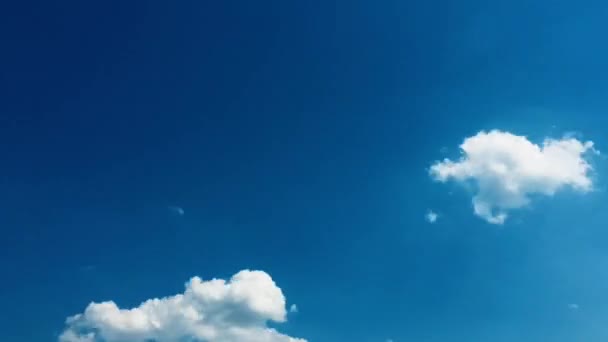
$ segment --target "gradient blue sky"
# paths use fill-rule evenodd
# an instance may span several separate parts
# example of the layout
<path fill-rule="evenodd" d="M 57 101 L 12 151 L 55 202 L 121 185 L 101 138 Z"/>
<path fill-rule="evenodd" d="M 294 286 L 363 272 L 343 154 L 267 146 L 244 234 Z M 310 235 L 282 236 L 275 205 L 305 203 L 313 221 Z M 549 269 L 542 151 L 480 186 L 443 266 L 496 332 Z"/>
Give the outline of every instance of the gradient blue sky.
<path fill-rule="evenodd" d="M 608 150 L 608 47 L 605 43 L 608 4 L 604 1 L 371 1 L 72 1 L 6 2 L 0 6 L 1 51 L 0 100 L 0 303 L 0 340 L 14 342 L 55 341 L 68 316 L 82 311 L 90 301 L 112 300 L 128 308 L 146 299 L 180 292 L 189 276 L 227 277 L 244 268 L 266 270 L 300 311 L 279 327 L 282 332 L 314 341 L 477 342 L 598 342 L 608 340 L 608 197 L 605 192 L 607 169 L 603 158 L 593 158 L 595 191 L 584 195 L 567 191 L 550 198 L 540 198 L 502 226 L 491 225 L 472 214 L 469 192 L 461 186 L 432 182 L 427 169 L 436 159 L 458 156 L 458 146 L 465 137 L 493 128 L 527 136 L 534 141 L 571 132 L 594 142 L 599 150 Z M 433 226 L 423 217 L 429 208 L 441 213 Z M 178 216 L 172 206 L 181 206 L 186 214 Z"/>

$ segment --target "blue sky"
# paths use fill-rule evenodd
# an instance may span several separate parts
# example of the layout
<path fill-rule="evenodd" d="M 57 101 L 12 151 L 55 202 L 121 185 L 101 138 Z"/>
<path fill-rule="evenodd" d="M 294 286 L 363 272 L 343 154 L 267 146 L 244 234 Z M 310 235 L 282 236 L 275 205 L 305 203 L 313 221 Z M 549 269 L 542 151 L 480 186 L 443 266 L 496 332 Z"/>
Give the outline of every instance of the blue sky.
<path fill-rule="evenodd" d="M 1 42 L 0 155 L 3 161 L 0 176 L 0 300 L 3 304 L 0 341 L 56 341 L 67 331 L 113 342 L 122 336 L 135 341 L 142 336 L 84 314 L 76 324 L 65 319 L 84 311 L 91 302 L 113 301 L 119 308 L 134 308 L 147 299 L 182 294 L 214 278 L 232 280 L 219 287 L 213 313 L 228 309 L 246 316 L 222 322 L 260 335 L 266 323 L 277 330 L 260 342 L 282 341 L 289 336 L 312 341 L 411 342 L 604 341 L 608 336 L 608 253 L 606 163 L 602 154 L 568 152 L 541 164 L 541 173 L 516 173 L 529 167 L 526 156 L 508 165 L 509 183 L 499 173 L 469 172 L 467 180 L 452 172 L 443 179 L 430 171 L 443 158 L 485 167 L 496 156 L 522 156 L 523 145 L 481 143 L 487 154 L 458 150 L 465 140 L 496 129 L 501 138 L 519 137 L 540 147 L 546 137 L 560 141 L 593 142 L 595 150 L 607 151 L 608 47 L 603 43 L 608 4 L 603 1 L 434 1 L 426 2 L 381 1 L 277 1 L 167 2 L 81 1 L 6 3 L 0 13 Z M 504 224 L 493 224 L 473 209 L 472 198 L 482 190 L 485 201 L 509 212 Z M 193 336 L 172 326 L 164 342 Z M 210 293 L 193 291 L 192 303 L 206 302 Z M 517 185 L 517 195 L 505 198 L 506 184 Z M 219 330 L 225 341 L 238 340 L 231 332 Z M 438 214 L 436 223 L 424 219 L 430 210 Z M 582 161 L 593 169 L 578 171 Z M 523 197 L 530 203 L 512 205 Z M 296 303 L 298 313 L 287 312 Z"/>

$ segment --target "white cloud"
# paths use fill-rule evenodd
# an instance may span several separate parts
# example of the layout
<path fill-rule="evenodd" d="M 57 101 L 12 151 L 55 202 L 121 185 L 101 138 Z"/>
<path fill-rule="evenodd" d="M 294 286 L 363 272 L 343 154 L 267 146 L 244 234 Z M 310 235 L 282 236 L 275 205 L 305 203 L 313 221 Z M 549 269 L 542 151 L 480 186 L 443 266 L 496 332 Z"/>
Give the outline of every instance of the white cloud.
<path fill-rule="evenodd" d="M 519 136 L 506 132 L 495 130 L 488 132 L 480 132 L 474 136 L 466 138 L 460 146 L 463 156 L 457 161 L 446 159 L 431 166 L 430 171 L 431 176 L 438 181 L 445 182 L 451 179 L 461 183 L 472 182 L 476 185 L 476 192 L 472 200 L 475 214 L 492 224 L 503 224 L 510 210 L 526 206 L 530 201 L 530 195 L 542 195 L 551 196 L 561 189 L 567 187 L 586 193 L 592 189 L 592 181 L 589 174 L 592 168 L 585 158 L 587 152 L 595 152 L 592 141 L 583 142 L 571 137 L 560 139 L 545 139 L 541 145 L 532 143 L 524 136 Z"/>
<path fill-rule="evenodd" d="M 435 223 L 437 220 L 439 216 L 439 215 L 431 210 L 428 210 L 425 216 L 425 219 L 430 223 Z"/>
<path fill-rule="evenodd" d="M 89 304 L 84 313 L 69 317 L 66 321 L 66 329 L 59 338 L 59 342 L 142 342 L 152 340 L 159 342 L 194 341 L 217 342 L 306 342 L 306 340 L 290 337 L 266 326 L 267 321 L 282 322 L 286 320 L 285 298 L 281 290 L 266 272 L 245 270 L 236 274 L 228 281 L 217 279 L 205 281 L 198 277 L 194 277 L 185 284 L 185 292 L 169 297 L 150 299 L 131 309 L 121 309 L 112 301 Z"/>

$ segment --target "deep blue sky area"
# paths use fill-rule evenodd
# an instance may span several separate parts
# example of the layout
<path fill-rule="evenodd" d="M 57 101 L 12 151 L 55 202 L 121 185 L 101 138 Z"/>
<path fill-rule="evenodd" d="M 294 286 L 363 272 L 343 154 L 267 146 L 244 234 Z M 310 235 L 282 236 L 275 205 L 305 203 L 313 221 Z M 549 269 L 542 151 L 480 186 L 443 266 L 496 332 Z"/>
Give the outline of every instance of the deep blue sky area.
<path fill-rule="evenodd" d="M 56 341 L 66 317 L 82 311 L 90 301 L 113 300 L 123 307 L 135 306 L 145 299 L 179 293 L 190 276 L 226 278 L 243 269 L 266 270 L 300 311 L 276 329 L 312 342 L 446 342 L 598 342 L 608 340 L 608 251 L 606 169 L 603 157 L 593 159 L 595 191 L 584 195 L 569 192 L 536 201 L 503 226 L 490 225 L 473 214 L 468 189 L 452 184 L 438 184 L 429 177 L 429 165 L 445 157 L 458 158 L 458 144 L 481 130 L 498 129 L 526 136 L 536 142 L 573 132 L 608 152 L 608 48 L 606 41 L 608 6 L 606 1 L 355 1 L 7 1 L 0 5 L 0 299 L 0 340 L 10 342 Z M 428 209 L 441 213 L 435 225 L 424 221 Z M 184 209 L 183 217 L 171 209 L 176 206 Z"/>

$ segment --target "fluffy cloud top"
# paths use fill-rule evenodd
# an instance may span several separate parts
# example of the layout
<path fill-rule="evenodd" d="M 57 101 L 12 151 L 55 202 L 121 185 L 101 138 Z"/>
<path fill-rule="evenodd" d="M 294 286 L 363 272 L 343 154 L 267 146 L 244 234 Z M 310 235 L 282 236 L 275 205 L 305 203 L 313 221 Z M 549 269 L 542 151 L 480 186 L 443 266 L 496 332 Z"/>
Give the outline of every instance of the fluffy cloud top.
<path fill-rule="evenodd" d="M 142 342 L 146 341 L 167 342 L 177 342 L 181 341 L 230 342 L 246 341 L 253 342 L 306 342 L 306 340 L 290 337 L 266 326 L 267 321 L 282 322 L 286 320 L 285 298 L 281 290 L 266 272 L 245 270 L 236 274 L 228 281 L 217 279 L 205 281 L 196 276 L 186 283 L 184 293 L 159 299 L 150 299 L 132 309 L 121 309 L 112 301 L 89 304 L 83 313 L 67 318 L 67 328 L 59 338 L 59 342 Z"/>
<path fill-rule="evenodd" d="M 583 142 L 573 138 L 553 139 L 545 139 L 542 145 L 532 143 L 526 137 L 496 130 L 488 132 L 480 132 L 474 136 L 466 138 L 461 145 L 462 157 L 457 161 L 446 159 L 431 166 L 430 171 L 431 176 L 438 181 L 445 182 L 451 179 L 460 182 L 473 182 L 476 186 L 476 193 L 472 200 L 475 214 L 494 224 L 503 224 L 510 210 L 526 206 L 530 200 L 530 195 L 537 194 L 551 196 L 560 189 L 567 187 L 586 193 L 592 189 L 592 181 L 589 175 L 592 168 L 585 158 L 586 152 L 594 151 L 592 141 Z"/>

